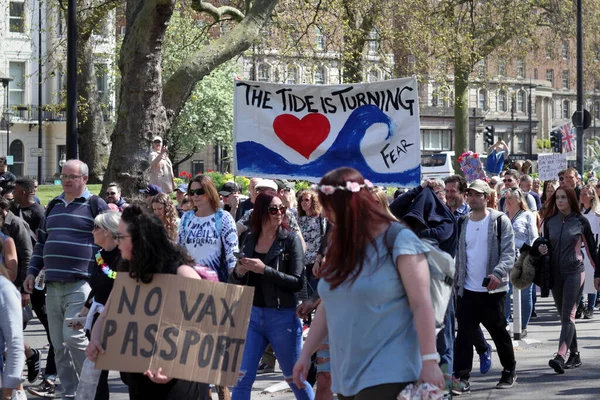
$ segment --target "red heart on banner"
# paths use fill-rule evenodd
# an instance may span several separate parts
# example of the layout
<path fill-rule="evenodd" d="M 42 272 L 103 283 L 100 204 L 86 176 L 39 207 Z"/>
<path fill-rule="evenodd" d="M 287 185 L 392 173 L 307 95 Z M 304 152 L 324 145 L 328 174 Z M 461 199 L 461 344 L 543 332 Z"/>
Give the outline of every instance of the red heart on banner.
<path fill-rule="evenodd" d="M 311 113 L 300 119 L 293 115 L 289 114 L 283 114 L 276 117 L 273 123 L 273 128 L 276 135 L 288 146 L 296 151 L 307 159 L 322 142 L 328 137 L 330 130 L 330 124 L 328 120 L 324 115 L 317 113 Z"/>

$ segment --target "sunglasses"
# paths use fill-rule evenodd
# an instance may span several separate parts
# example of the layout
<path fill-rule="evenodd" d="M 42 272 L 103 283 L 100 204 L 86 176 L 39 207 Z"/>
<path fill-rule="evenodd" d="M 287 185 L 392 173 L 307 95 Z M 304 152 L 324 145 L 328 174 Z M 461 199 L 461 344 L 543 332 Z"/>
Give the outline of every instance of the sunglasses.
<path fill-rule="evenodd" d="M 117 194 L 116 192 L 106 192 L 106 195 L 109 196 L 113 196 Z"/>
<path fill-rule="evenodd" d="M 287 207 L 285 206 L 272 206 L 268 208 L 268 210 L 269 214 L 273 215 L 277 215 L 278 213 L 282 214 L 282 215 L 286 213 Z"/>
<path fill-rule="evenodd" d="M 505 183 L 509 182 L 513 182 L 513 179 L 503 179 L 504 184 Z"/>
<path fill-rule="evenodd" d="M 200 188 L 196 189 L 192 189 L 189 191 L 189 195 L 191 196 L 195 195 L 200 196 L 205 194 L 206 192 L 204 188 Z"/>

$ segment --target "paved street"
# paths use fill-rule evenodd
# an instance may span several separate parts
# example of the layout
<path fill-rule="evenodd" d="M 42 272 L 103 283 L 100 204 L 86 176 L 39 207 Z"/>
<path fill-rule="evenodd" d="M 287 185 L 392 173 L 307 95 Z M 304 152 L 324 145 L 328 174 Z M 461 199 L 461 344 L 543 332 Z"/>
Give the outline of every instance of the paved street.
<path fill-rule="evenodd" d="M 593 320 L 577 320 L 578 339 L 583 365 L 575 370 L 567 370 L 564 375 L 557 375 L 548 366 L 548 360 L 556 353 L 560 326 L 551 299 L 538 299 L 537 309 L 539 317 L 531 322 L 528 329 L 528 338 L 518 343 L 515 348 L 517 361 L 518 380 L 513 389 L 504 391 L 493 389 L 500 377 L 501 368 L 497 354 L 494 353 L 492 370 L 485 376 L 478 373 L 478 359 L 475 360 L 471 394 L 461 397 L 469 399 L 548 399 L 557 398 L 580 399 L 598 399 L 598 377 L 600 369 L 600 311 Z M 261 376 L 255 385 L 252 399 L 269 399 L 286 400 L 295 398 L 290 391 L 273 394 L 261 393 L 264 389 L 282 381 L 281 372 Z M 26 336 L 32 345 L 40 348 L 47 343 L 41 324 L 32 323 L 26 332 Z M 125 386 L 121 382 L 117 374 L 113 373 L 110 377 L 112 399 L 118 400 L 127 398 Z M 527 343 L 533 341 L 541 341 L 535 344 Z M 47 350 L 43 350 L 44 360 Z"/>

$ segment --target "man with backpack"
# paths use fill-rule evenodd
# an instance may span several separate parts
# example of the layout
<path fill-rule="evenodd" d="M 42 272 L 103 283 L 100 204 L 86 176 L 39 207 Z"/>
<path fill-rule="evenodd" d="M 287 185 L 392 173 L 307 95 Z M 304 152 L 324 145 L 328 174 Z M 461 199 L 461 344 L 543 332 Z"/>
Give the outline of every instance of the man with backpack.
<path fill-rule="evenodd" d="M 82 308 L 88 296 L 90 289 L 88 284 L 89 272 L 96 264 L 94 257 L 98 249 L 93 240 L 94 218 L 98 213 L 109 208 L 103 199 L 91 194 L 86 186 L 88 178 L 88 165 L 78 160 L 68 160 L 62 170 L 61 179 L 64 192 L 50 203 L 38 230 L 37 240 L 27 273 L 24 288 L 30 293 L 34 290 L 34 279 L 44 268 L 47 292 L 47 310 L 51 341 L 54 347 L 57 370 L 63 389 L 63 397 L 74 397 L 85 356 L 84 352 L 88 342 L 83 330 L 71 331 L 64 329 L 64 318 L 73 318 Z"/>
<path fill-rule="evenodd" d="M 458 220 L 458 247 L 456 259 L 457 281 L 457 307 L 456 311 L 458 326 L 454 355 L 454 375 L 465 384 L 464 392 L 471 390 L 469 381 L 473 358 L 473 345 L 480 322 L 487 329 L 496 345 L 499 358 L 504 369 L 496 389 L 510 389 L 516 380 L 516 362 L 511 338 L 505 326 L 504 304 L 508 287 L 509 273 L 513 266 L 515 254 L 513 229 L 509 218 L 503 213 L 487 208 L 487 199 L 491 191 L 489 185 L 481 180 L 475 180 L 467 190 L 467 200 L 472 212 Z"/>

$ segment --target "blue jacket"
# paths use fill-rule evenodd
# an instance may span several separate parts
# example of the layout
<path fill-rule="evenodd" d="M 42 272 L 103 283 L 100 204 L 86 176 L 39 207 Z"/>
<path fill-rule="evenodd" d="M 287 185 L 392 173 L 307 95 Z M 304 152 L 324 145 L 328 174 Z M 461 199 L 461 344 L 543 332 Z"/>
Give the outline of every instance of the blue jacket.
<path fill-rule="evenodd" d="M 391 211 L 398 219 L 402 219 L 420 238 L 432 239 L 438 243 L 440 249 L 454 257 L 456 252 L 457 240 L 457 230 L 456 219 L 451 211 L 435 194 L 432 189 L 428 188 L 425 191 L 421 185 L 414 189 L 398 197 L 390 206 Z"/>

